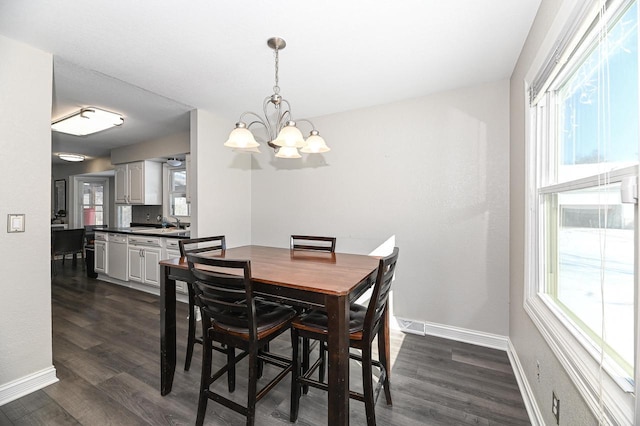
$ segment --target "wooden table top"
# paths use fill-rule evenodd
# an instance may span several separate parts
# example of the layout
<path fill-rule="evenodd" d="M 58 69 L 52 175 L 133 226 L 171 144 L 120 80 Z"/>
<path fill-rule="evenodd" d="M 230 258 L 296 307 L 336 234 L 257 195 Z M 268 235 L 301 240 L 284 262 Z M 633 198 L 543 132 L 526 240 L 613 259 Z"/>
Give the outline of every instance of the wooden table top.
<path fill-rule="evenodd" d="M 229 259 L 251 260 L 252 279 L 259 282 L 303 290 L 312 290 L 318 293 L 334 295 L 347 295 L 362 281 L 370 275 L 378 266 L 379 258 L 371 256 L 341 253 L 331 253 L 310 251 L 250 245 L 227 249 L 211 256 Z M 185 258 L 161 260 L 160 265 L 182 269 L 189 269 Z"/>

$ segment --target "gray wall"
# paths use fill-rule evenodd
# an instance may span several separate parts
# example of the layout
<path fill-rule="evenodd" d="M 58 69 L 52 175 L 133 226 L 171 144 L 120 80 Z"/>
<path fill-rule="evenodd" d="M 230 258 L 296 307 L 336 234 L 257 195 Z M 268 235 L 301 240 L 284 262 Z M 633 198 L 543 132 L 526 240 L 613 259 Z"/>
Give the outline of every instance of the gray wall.
<path fill-rule="evenodd" d="M 247 155 L 234 156 L 223 144 L 234 124 L 206 111 L 194 109 L 191 113 L 191 163 L 190 174 L 193 178 L 191 185 L 192 200 L 191 209 L 191 236 L 199 236 L 226 235 L 227 246 L 233 247 L 251 244 L 251 157 Z"/>
<path fill-rule="evenodd" d="M 3 166 L 3 180 L 0 190 L 0 253 L 2 275 L 0 303 L 0 404 L 15 392 L 44 385 L 56 379 L 52 363 L 50 264 L 51 150 L 50 126 L 52 98 L 52 55 L 0 36 L 0 114 L 0 146 L 5 153 L 11 153 L 10 158 Z M 25 233 L 6 233 L 7 214 L 25 214 Z"/>
<path fill-rule="evenodd" d="M 556 392 L 561 401 L 561 425 L 591 425 L 597 422 L 541 335 L 523 308 L 524 297 L 525 219 L 525 132 L 526 96 L 524 92 L 525 76 L 531 67 L 541 45 L 560 8 L 575 0 L 543 0 L 535 21 L 517 64 L 511 79 L 510 124 L 511 139 L 510 150 L 510 188 L 511 192 L 510 207 L 510 296 L 511 300 L 509 316 L 510 337 L 538 406 L 546 424 L 556 424 L 555 418 L 551 414 L 552 390 Z M 540 361 L 541 378 L 537 380 L 536 361 Z"/>
<path fill-rule="evenodd" d="M 190 136 L 189 132 L 184 132 L 148 141 L 113 149 L 111 152 L 111 164 L 119 164 L 150 159 L 158 157 L 170 157 L 176 155 L 183 155 L 190 152 Z"/>
<path fill-rule="evenodd" d="M 399 317 L 504 336 L 508 336 L 508 84 L 506 80 L 480 86 L 450 91 L 412 100 L 315 118 L 314 123 L 332 150 L 321 157 L 308 156 L 303 160 L 275 159 L 270 148 L 262 148 L 262 155 L 254 155 L 251 187 L 252 243 L 286 247 L 291 233 L 330 235 L 337 237 L 337 251 L 369 253 L 393 237 L 401 252 L 394 288 L 394 312 Z"/>

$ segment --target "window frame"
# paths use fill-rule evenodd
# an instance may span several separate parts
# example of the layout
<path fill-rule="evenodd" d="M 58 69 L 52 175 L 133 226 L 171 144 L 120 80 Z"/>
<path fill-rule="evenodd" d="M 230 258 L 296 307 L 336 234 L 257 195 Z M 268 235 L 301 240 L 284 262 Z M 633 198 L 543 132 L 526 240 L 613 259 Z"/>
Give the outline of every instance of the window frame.
<path fill-rule="evenodd" d="M 191 218 L 191 208 L 188 190 L 189 170 L 186 164 L 181 164 L 183 165 L 173 167 L 165 164 L 164 185 L 164 190 L 166 203 L 163 203 L 164 217 L 176 217 L 183 221 L 190 222 Z M 183 194 L 187 201 L 189 211 L 189 215 L 176 215 L 172 214 L 171 197 L 175 192 L 171 191 L 172 175 L 175 171 L 185 171 L 186 177 L 185 192 L 179 192 L 179 194 Z"/>
<path fill-rule="evenodd" d="M 84 183 L 103 183 L 103 222 L 108 225 L 110 217 L 109 199 L 110 201 L 110 187 L 108 178 L 99 176 L 87 176 L 79 175 L 73 177 L 73 205 L 74 203 L 73 210 L 74 214 L 73 223 L 75 227 L 85 226 L 84 221 L 83 187 Z"/>
<path fill-rule="evenodd" d="M 586 2 L 570 1 L 565 3 L 566 7 L 561 10 L 525 79 L 525 135 L 526 139 L 525 156 L 525 250 L 524 254 L 525 284 L 523 305 L 525 310 L 590 408 L 598 418 L 602 407 L 604 421 L 616 424 L 636 424 L 640 413 L 636 414 L 636 397 L 639 389 L 638 330 L 638 259 L 640 250 L 638 244 L 638 205 L 635 206 L 636 224 L 634 234 L 636 250 L 635 267 L 635 315 L 634 334 L 636 342 L 634 384 L 621 379 L 612 370 L 600 372 L 599 351 L 595 357 L 593 347 L 578 333 L 549 295 L 543 293 L 542 275 L 544 266 L 540 246 L 544 229 L 541 193 L 537 185 L 549 172 L 543 158 L 550 158 L 545 149 L 553 145 L 539 144 L 538 135 L 553 137 L 549 122 L 550 114 L 556 113 L 547 93 L 547 87 L 540 93 L 541 82 L 537 78 L 543 72 L 548 78 L 552 73 L 548 65 L 551 58 L 559 58 L 558 46 L 575 48 L 578 42 L 568 43 L 567 38 L 575 39 L 580 30 L 584 34 L 592 25 L 584 19 L 593 19 L 596 15 L 593 10 L 598 1 Z M 547 192 L 592 186 L 598 176 L 590 176 L 574 181 L 545 186 Z M 620 182 L 624 176 L 640 175 L 640 164 L 608 173 L 608 183 Z M 618 8 L 626 7 L 631 1 L 612 2 Z M 582 23 L 577 30 L 575 23 L 578 16 Z M 532 87 L 539 91 L 532 94 Z M 599 402 L 602 394 L 602 406 Z"/>

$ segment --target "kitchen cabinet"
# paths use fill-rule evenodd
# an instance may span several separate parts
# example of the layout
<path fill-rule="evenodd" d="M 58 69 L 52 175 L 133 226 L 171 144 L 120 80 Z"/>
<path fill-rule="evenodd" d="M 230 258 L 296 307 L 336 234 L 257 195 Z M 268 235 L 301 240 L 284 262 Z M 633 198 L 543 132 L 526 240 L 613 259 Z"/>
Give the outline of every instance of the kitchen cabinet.
<path fill-rule="evenodd" d="M 160 283 L 160 271 L 159 262 L 162 258 L 162 239 L 158 238 L 142 237 L 129 237 L 128 248 L 128 280 L 135 281 L 154 286 L 159 287 Z"/>
<path fill-rule="evenodd" d="M 95 252 L 94 257 L 94 268 L 95 272 L 104 274 L 108 274 L 107 267 L 107 255 L 108 255 L 106 239 L 106 233 L 95 232 L 94 241 L 94 248 Z"/>
<path fill-rule="evenodd" d="M 162 205 L 162 164 L 151 161 L 140 161 L 131 163 L 121 164 L 115 166 L 115 204 L 131 204 Z"/>
<path fill-rule="evenodd" d="M 175 258 L 179 258 L 180 256 L 178 240 L 174 239 L 166 239 L 166 258 L 169 259 Z M 183 281 L 176 281 L 176 292 L 186 294 L 188 293 L 187 283 Z"/>

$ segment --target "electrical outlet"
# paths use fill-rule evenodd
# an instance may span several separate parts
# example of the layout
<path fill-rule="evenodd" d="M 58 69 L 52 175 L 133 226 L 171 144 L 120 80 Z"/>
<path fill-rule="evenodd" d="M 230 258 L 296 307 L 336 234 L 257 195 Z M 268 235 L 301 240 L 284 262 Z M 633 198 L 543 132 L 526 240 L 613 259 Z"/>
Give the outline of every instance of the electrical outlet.
<path fill-rule="evenodd" d="M 540 365 L 540 361 L 538 360 L 536 360 L 536 372 L 537 382 L 540 383 L 541 378 Z"/>
<path fill-rule="evenodd" d="M 555 392 L 552 392 L 552 412 L 556 419 L 557 424 L 559 425 L 560 407 L 560 403 L 559 399 L 556 395 Z"/>

